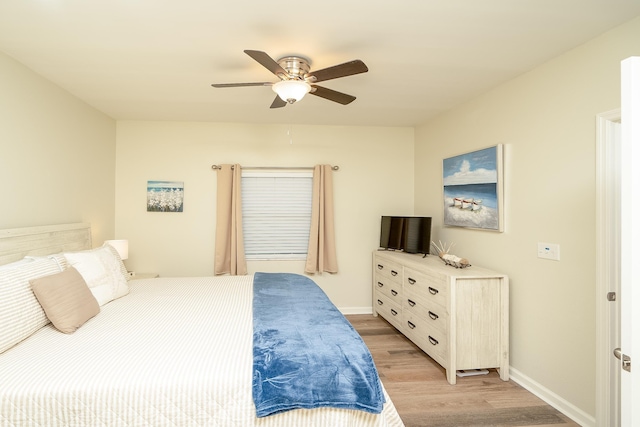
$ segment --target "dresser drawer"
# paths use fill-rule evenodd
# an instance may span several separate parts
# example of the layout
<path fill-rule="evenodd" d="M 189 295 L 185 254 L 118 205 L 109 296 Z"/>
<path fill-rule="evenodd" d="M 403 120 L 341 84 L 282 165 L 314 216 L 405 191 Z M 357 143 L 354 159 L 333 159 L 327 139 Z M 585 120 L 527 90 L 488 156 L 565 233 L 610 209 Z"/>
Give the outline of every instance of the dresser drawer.
<path fill-rule="evenodd" d="M 377 292 L 381 292 L 389 298 L 395 301 L 400 306 L 402 302 L 402 284 L 395 281 L 394 280 L 380 274 L 376 274 L 374 287 Z"/>
<path fill-rule="evenodd" d="M 447 369 L 448 347 L 447 334 L 439 329 L 431 327 L 426 320 L 408 313 L 403 313 L 403 330 L 406 331 L 406 336 L 410 339 L 437 362 Z"/>
<path fill-rule="evenodd" d="M 404 270 L 404 278 L 403 287 L 407 291 L 403 293 L 407 296 L 411 294 L 434 302 L 444 307 L 446 306 L 447 302 L 448 286 L 446 276 L 437 273 L 431 274 L 427 274 L 405 267 Z"/>
<path fill-rule="evenodd" d="M 413 318 L 418 317 L 425 321 L 426 325 L 430 328 L 435 328 L 444 333 L 447 331 L 449 316 L 447 310 L 443 307 L 430 301 L 426 301 L 422 298 L 417 298 L 412 295 L 405 295 L 402 301 L 402 311 Z"/>
<path fill-rule="evenodd" d="M 399 329 L 401 328 L 401 309 L 399 304 L 393 301 L 385 295 L 378 291 L 374 294 L 374 303 L 377 307 L 375 309 L 377 313 L 383 317 L 396 328 Z"/>
<path fill-rule="evenodd" d="M 402 284 L 402 266 L 399 264 L 388 260 L 381 257 L 376 257 L 375 262 L 375 270 L 378 274 L 391 280 L 397 283 Z"/>

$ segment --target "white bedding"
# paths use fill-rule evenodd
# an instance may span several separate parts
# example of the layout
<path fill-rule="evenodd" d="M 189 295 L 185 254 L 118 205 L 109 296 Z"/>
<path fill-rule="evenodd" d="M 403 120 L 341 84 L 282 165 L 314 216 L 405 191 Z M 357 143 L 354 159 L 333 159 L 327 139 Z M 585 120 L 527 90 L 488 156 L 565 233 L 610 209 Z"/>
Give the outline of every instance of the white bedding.
<path fill-rule="evenodd" d="M 256 426 L 304 426 L 403 426 L 389 395 L 382 414 L 376 415 L 360 411 L 333 409 L 296 410 L 256 419 L 251 390 L 252 360 L 252 276 L 227 277 L 146 279 L 130 281 L 130 293 L 101 307 L 101 312 L 72 334 L 64 334 L 47 325 L 32 336 L 0 355 L 0 422 L 2 426 Z"/>

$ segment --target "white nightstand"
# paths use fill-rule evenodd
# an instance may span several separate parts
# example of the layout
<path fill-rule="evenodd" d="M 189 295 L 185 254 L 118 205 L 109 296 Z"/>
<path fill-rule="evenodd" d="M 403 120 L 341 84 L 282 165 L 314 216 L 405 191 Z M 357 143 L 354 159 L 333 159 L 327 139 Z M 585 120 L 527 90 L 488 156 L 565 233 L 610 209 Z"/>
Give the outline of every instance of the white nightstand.
<path fill-rule="evenodd" d="M 130 279 L 130 280 L 134 280 L 145 279 L 155 278 L 159 277 L 159 274 L 157 273 L 133 273 L 133 274 Z"/>

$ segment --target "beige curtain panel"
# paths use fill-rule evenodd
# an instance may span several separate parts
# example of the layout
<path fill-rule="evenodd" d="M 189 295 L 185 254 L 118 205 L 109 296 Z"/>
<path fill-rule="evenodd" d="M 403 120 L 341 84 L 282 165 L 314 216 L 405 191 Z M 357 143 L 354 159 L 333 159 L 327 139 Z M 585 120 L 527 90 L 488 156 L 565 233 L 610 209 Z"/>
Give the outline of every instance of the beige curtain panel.
<path fill-rule="evenodd" d="M 217 197 L 215 251 L 215 262 L 214 271 L 215 275 L 227 274 L 234 275 L 247 275 L 247 269 L 245 256 L 242 223 L 241 178 L 242 173 L 240 165 L 223 164 L 217 172 Z"/>
<path fill-rule="evenodd" d="M 308 251 L 305 269 L 305 273 L 312 274 L 325 272 L 332 273 L 337 273 L 338 269 L 335 245 L 334 218 L 333 189 L 332 175 L 333 173 L 331 165 L 316 165 L 314 168 L 313 179 L 313 189 L 312 212 Z"/>

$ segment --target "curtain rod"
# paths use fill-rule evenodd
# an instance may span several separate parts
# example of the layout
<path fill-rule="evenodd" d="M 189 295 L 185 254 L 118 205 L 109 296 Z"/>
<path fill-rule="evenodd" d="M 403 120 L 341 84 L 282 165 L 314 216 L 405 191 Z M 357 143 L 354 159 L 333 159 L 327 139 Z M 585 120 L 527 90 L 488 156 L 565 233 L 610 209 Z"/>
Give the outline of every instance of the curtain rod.
<path fill-rule="evenodd" d="M 315 167 L 271 167 L 265 166 L 261 167 L 257 166 L 255 167 L 241 167 L 242 169 L 251 170 L 313 170 Z M 215 164 L 210 167 L 214 170 L 217 170 L 221 169 L 221 166 Z M 332 171 L 338 171 L 340 166 L 331 166 Z M 232 164 L 231 168 L 234 169 L 234 167 Z"/>

